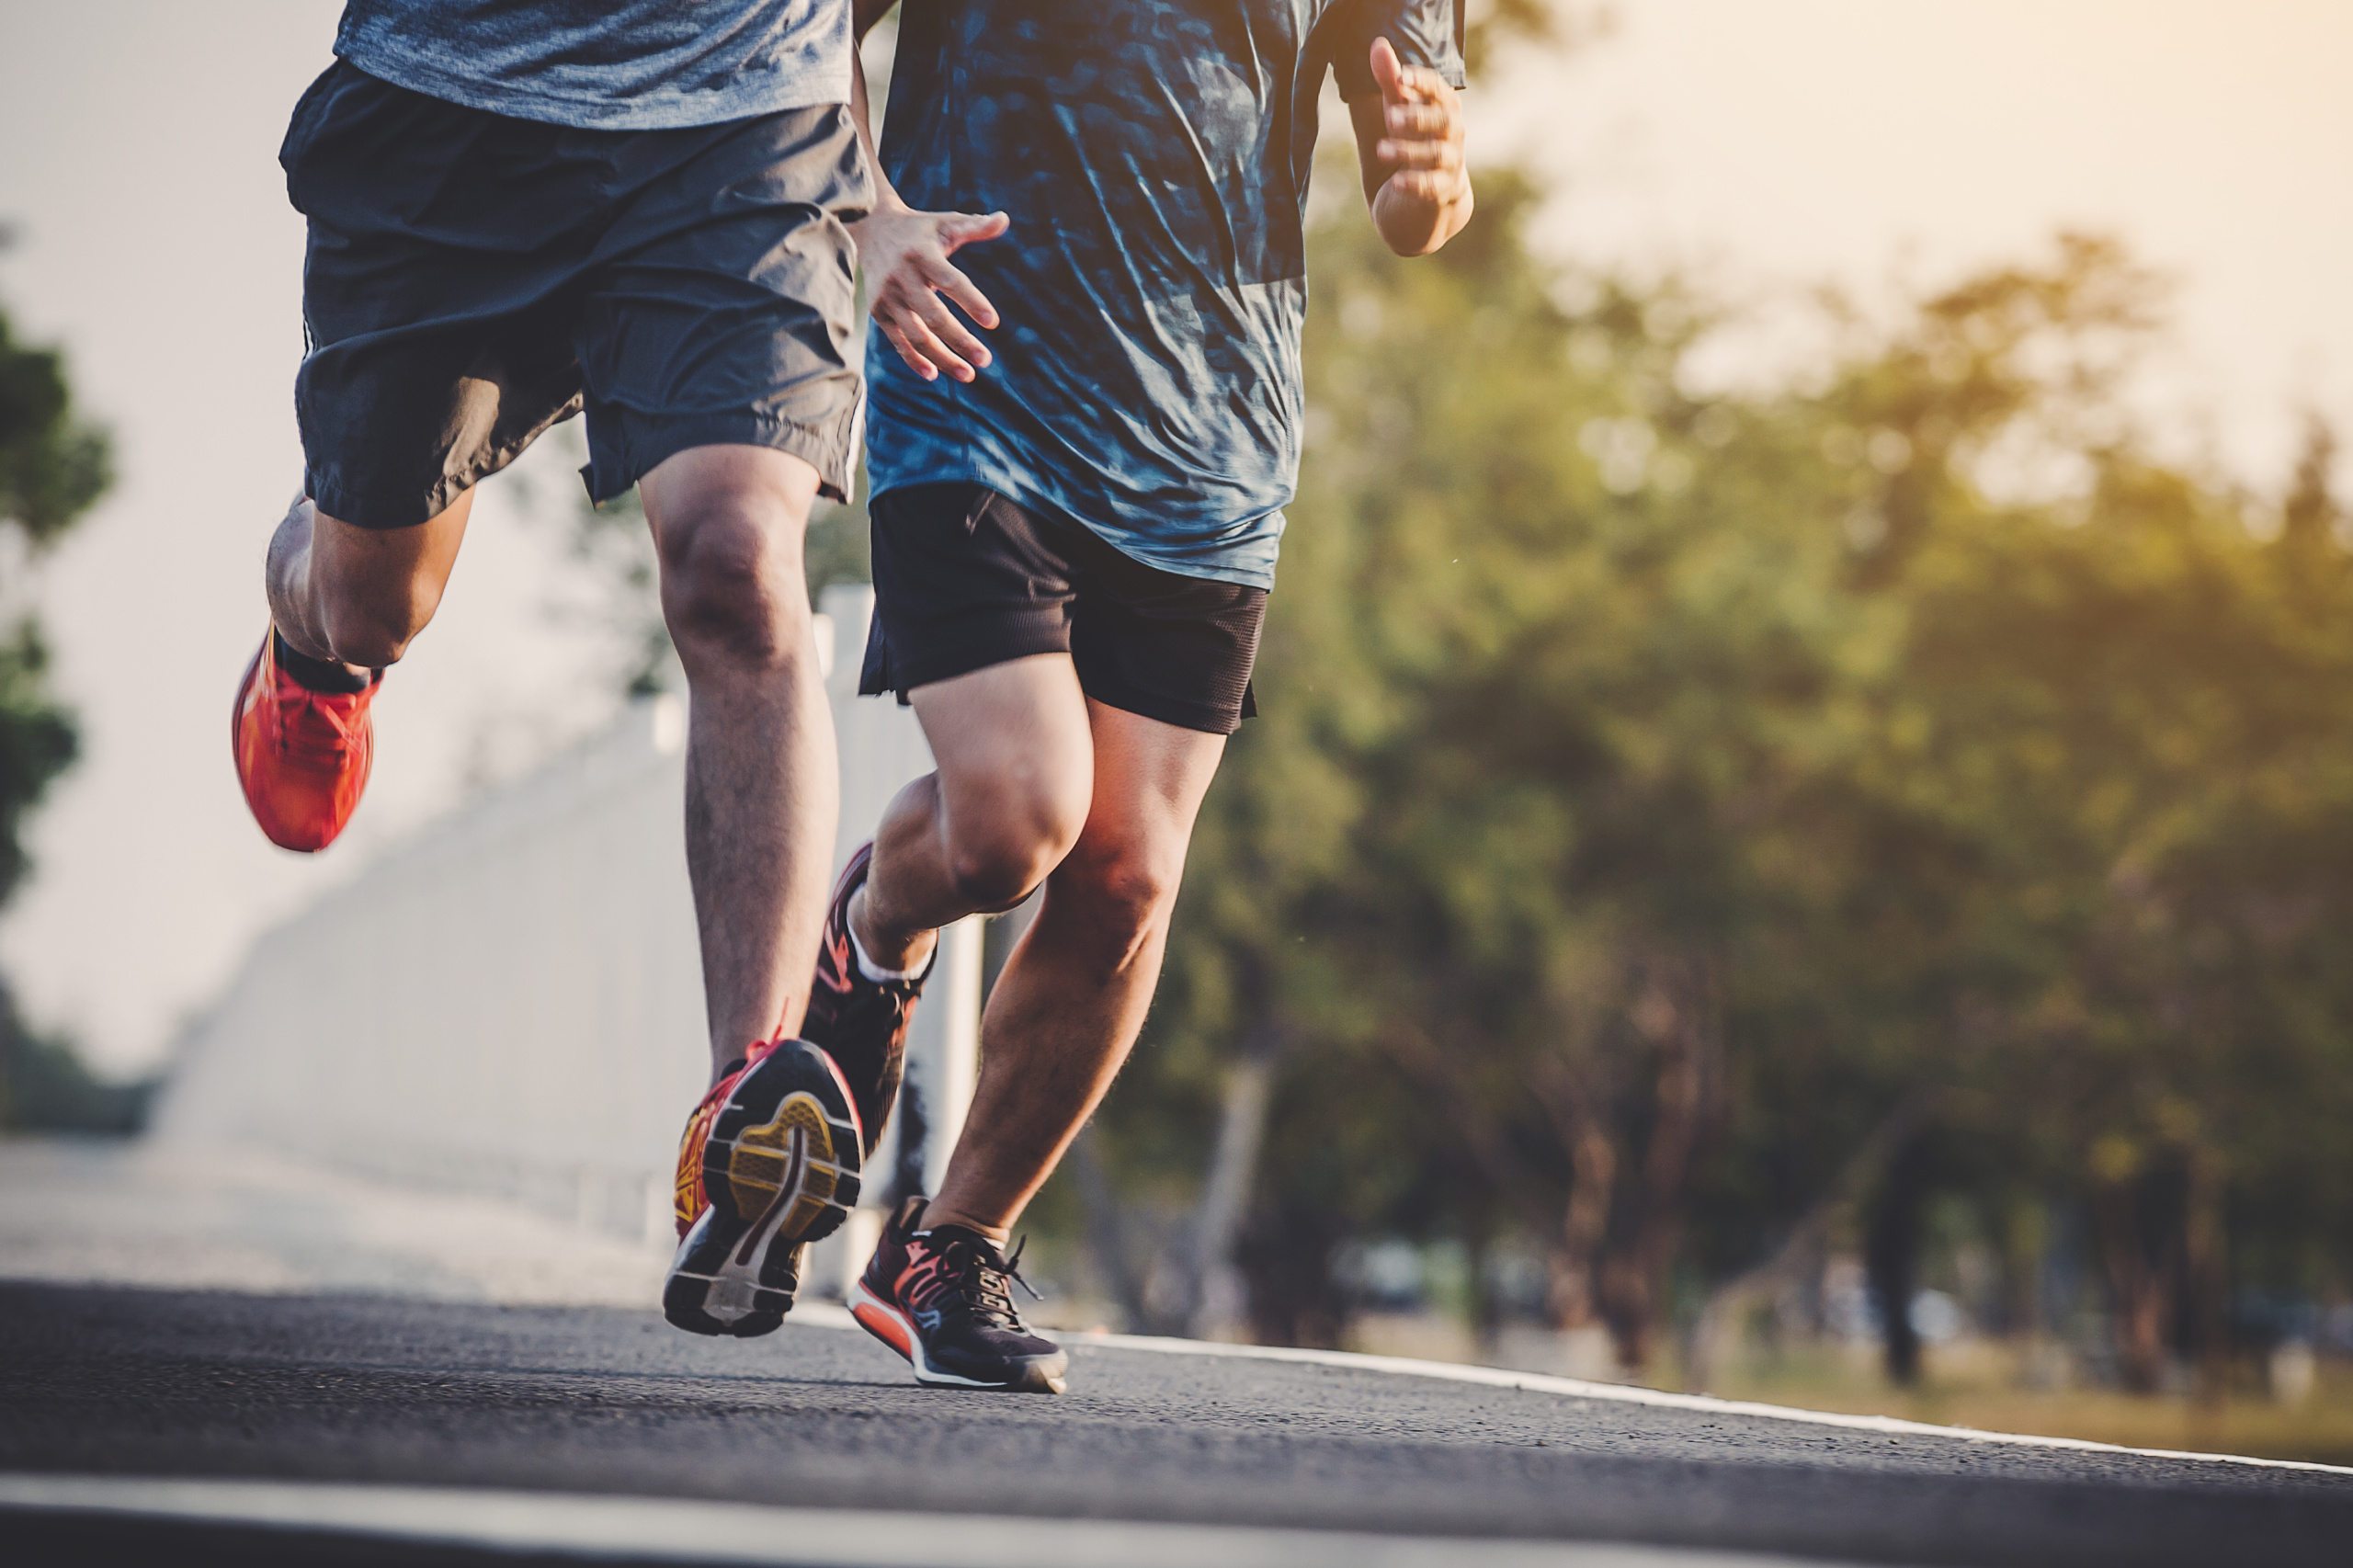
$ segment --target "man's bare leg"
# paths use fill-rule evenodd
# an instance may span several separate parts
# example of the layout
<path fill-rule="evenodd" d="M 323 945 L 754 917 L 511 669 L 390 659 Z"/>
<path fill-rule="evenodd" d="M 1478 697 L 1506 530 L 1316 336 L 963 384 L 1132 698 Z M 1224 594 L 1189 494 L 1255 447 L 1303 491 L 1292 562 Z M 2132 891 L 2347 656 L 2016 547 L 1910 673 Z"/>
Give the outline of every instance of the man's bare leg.
<path fill-rule="evenodd" d="M 881 970 L 913 971 L 926 962 L 938 928 L 972 913 L 1009 908 L 1025 897 L 1070 850 L 1084 826 L 1093 789 L 1094 743 L 1086 699 L 1068 655 L 1056 653 L 1013 660 L 918 688 L 910 695 L 939 769 L 910 784 L 891 802 L 878 829 L 873 867 L 850 904 L 850 927 L 865 955 Z"/>
<path fill-rule="evenodd" d="M 475 491 L 468 489 L 439 515 L 419 526 L 385 529 L 362 528 L 322 514 L 306 496 L 298 496 L 272 539 L 266 562 L 266 587 L 274 624 L 286 643 L 313 659 L 335 660 L 359 669 L 380 669 L 396 662 L 435 613 L 461 545 Z"/>
<path fill-rule="evenodd" d="M 869 882 L 851 906 L 851 928 L 878 968 L 908 970 L 920 964 L 937 926 L 974 912 L 1010 906 L 1048 872 L 1040 913 L 998 978 L 983 1023 L 981 1080 L 941 1190 L 929 1206 L 926 1223 L 962 1223 L 1001 1243 L 1115 1076 L 1139 1032 L 1158 979 L 1169 919 L 1194 820 L 1224 749 L 1222 737 L 1172 726 L 1080 698 L 1067 658 L 1054 654 L 1007 663 L 912 693 L 940 769 L 904 790 L 886 815 Z M 1070 720 L 1081 701 L 1087 726 L 1083 744 Z"/>
<path fill-rule="evenodd" d="M 679 452 L 648 473 L 640 485 L 660 559 L 663 609 L 689 684 L 686 823 L 688 867 L 699 931 L 714 1081 L 750 1044 L 800 1028 L 819 945 L 839 803 L 835 735 L 816 658 L 803 566 L 803 535 L 819 479 L 814 469 L 798 458 L 760 447 L 711 446 Z"/>
<path fill-rule="evenodd" d="M 310 854 L 325 849 L 340 836 L 358 806 L 369 778 L 374 735 L 369 710 L 381 669 L 396 662 L 436 611 L 463 537 L 472 497 L 468 492 L 438 517 L 397 528 L 369 530 L 322 514 L 310 499 L 299 494 L 274 535 L 264 565 L 272 625 L 239 685 L 231 734 L 233 761 L 248 807 L 263 835 L 281 848 Z"/>
<path fill-rule="evenodd" d="M 1193 824 L 1225 748 L 1223 737 L 1168 724 L 1089 701 L 1096 744 L 1094 800 L 1078 843 L 1047 880 L 1039 914 L 996 981 L 983 1021 L 980 1081 L 940 1190 L 926 1210 L 926 1224 L 962 1223 L 1001 1244 L 1111 1084 L 1137 1038 L 1154 994 Z"/>

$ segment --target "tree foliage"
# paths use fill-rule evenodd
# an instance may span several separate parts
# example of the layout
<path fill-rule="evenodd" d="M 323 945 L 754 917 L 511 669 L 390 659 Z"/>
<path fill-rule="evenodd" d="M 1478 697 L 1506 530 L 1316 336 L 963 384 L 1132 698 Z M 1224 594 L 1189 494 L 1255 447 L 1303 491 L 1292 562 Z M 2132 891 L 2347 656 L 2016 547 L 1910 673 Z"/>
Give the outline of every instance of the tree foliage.
<path fill-rule="evenodd" d="M 111 482 L 110 454 L 103 434 L 75 419 L 61 355 L 17 343 L 5 313 L 0 313 L 0 570 L 21 574 L 37 552 L 51 544 L 90 507 Z M 77 739 L 69 715 L 49 697 L 46 686 L 47 652 L 37 622 L 27 613 L 0 642 L 0 903 L 5 903 L 27 869 L 19 832 L 23 816 L 74 756 Z M 0 603 L 16 602 L 18 594 L 0 592 Z"/>
<path fill-rule="evenodd" d="M 1348 215 L 1313 236 L 1309 450 L 1256 676 L 1265 713 L 1237 737 L 1203 819 L 1148 1041 L 1103 1116 L 1103 1142 L 1130 1188 L 1181 1187 L 1238 1062 L 1273 1061 L 1276 1080 L 1241 1261 L 1262 1336 L 1331 1338 L 1347 1308 L 1329 1264 L 1347 1235 L 1518 1236 L 1544 1251 L 1552 1320 L 1603 1324 L 1635 1367 L 1716 1288 L 1763 1263 L 1843 1191 L 1899 1327 L 1927 1194 L 1960 1194 L 1999 1233 L 2021 1213 L 2082 1212 L 2095 1237 L 2120 1366 L 2141 1383 L 2175 1350 L 2220 1353 L 2233 1281 L 2316 1285 L 2353 1268 L 2353 983 L 2334 956 L 2353 913 L 2353 582 L 2318 427 L 2278 528 L 2249 527 L 2249 498 L 2155 455 L 2123 414 L 2119 381 L 2163 313 L 2163 290 L 2109 242 L 2068 235 L 2037 264 L 1989 270 L 1879 326 L 1851 316 L 1828 371 L 1739 397 L 1700 391 L 1691 366 L 1721 312 L 1688 287 L 1567 272 L 1531 256 L 1518 233 L 1539 193 L 1483 170 L 1478 219 L 1434 260 L 1396 262 Z"/>
<path fill-rule="evenodd" d="M 75 418 L 61 355 L 17 343 L 6 315 L 0 312 L 0 571 L 18 575 L 91 506 L 112 481 L 108 449 L 105 435 Z M 21 838 L 25 818 L 76 756 L 77 735 L 71 715 L 47 688 L 48 653 L 38 621 L 27 612 L 0 639 L 0 904 L 17 890 L 29 866 Z M 64 1046 L 30 1036 L 16 1014 L 11 995 L 0 985 L 0 1125 L 123 1131 L 136 1116 L 137 1093 L 97 1084 Z M 22 585 L 0 581 L 0 606 L 21 603 Z"/>
<path fill-rule="evenodd" d="M 44 546 L 63 533 L 111 483 L 110 452 L 104 434 L 74 419 L 62 358 L 56 351 L 28 347 L 16 341 L 6 315 L 0 313 L 0 527 L 13 528 L 32 546 Z"/>

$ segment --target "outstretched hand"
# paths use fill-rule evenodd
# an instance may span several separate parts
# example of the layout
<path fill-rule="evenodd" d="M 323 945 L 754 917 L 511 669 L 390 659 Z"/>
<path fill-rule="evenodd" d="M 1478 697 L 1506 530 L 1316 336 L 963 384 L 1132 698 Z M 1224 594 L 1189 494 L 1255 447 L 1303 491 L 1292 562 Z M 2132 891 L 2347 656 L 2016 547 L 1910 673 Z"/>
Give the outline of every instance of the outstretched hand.
<path fill-rule="evenodd" d="M 991 352 L 965 324 L 967 319 L 985 330 L 999 324 L 997 312 L 969 278 L 948 260 L 962 245 L 999 238 L 1010 229 L 1009 218 L 1002 212 L 982 215 L 917 211 L 902 206 L 875 211 L 852 230 L 872 283 L 870 312 L 905 364 L 926 381 L 935 380 L 943 370 L 953 380 L 967 383 L 993 361 Z"/>
<path fill-rule="evenodd" d="M 1464 123 L 1455 89 L 1435 70 L 1404 64 L 1387 38 L 1377 38 L 1370 46 L 1370 68 L 1381 95 L 1382 135 L 1374 152 L 1390 173 L 1382 190 L 1443 208 L 1458 203 L 1470 190 L 1464 158 Z"/>

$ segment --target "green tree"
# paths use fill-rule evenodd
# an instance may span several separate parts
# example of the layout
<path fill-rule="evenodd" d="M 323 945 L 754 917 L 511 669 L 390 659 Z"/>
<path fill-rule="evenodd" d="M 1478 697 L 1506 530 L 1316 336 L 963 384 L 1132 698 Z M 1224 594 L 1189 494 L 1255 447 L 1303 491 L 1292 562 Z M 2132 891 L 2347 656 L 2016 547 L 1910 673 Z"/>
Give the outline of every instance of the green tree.
<path fill-rule="evenodd" d="M 105 436 L 74 418 L 61 355 L 18 344 L 5 312 L 0 314 L 0 539 L 6 570 L 17 577 L 96 501 L 112 481 Z M 23 816 L 74 756 L 76 741 L 70 715 L 46 695 L 47 650 L 36 620 L 28 612 L 0 642 L 0 903 L 11 894 L 28 868 L 20 839 Z M 0 583 L 0 605 L 21 599 L 23 590 Z"/>
<path fill-rule="evenodd" d="M 23 582 L 36 559 L 92 506 L 112 480 L 106 436 L 75 417 L 61 355 L 17 343 L 6 314 L 0 312 L 0 566 L 13 580 L 0 583 L 0 604 L 22 605 L 28 592 Z M 77 739 L 73 718 L 47 689 L 47 648 L 36 619 L 26 610 L 0 642 L 0 903 L 16 891 L 29 866 L 21 838 L 25 818 L 75 756 Z M 0 1126 L 125 1131 L 136 1118 L 139 1096 L 95 1081 L 63 1043 L 32 1037 L 18 1018 L 6 988 L 0 985 Z"/>
<path fill-rule="evenodd" d="M 2353 848 L 2348 566 L 2317 431 L 2274 541 L 2258 539 L 2233 487 L 2159 460 L 2120 413 L 2119 380 L 2162 311 L 2162 290 L 2111 244 L 2071 236 L 2040 266 L 1995 269 L 1848 338 L 1826 377 L 1737 399 L 1694 396 L 1685 366 L 1714 318 L 1687 289 L 1567 274 L 1529 256 L 1517 231 L 1536 193 L 1483 172 L 1480 219 L 1435 262 L 1397 264 L 1341 222 L 1314 234 L 1308 458 L 1257 676 L 1267 715 L 1242 732 L 1204 815 L 1153 1028 L 1102 1119 L 1100 1162 L 1162 1219 L 1164 1266 L 1198 1293 L 1225 1203 L 1260 1335 L 1329 1340 L 1346 1324 L 1334 1244 L 1353 1233 L 1531 1240 L 1550 1256 L 1553 1320 L 1606 1324 L 1628 1365 L 1644 1365 L 1665 1329 L 1839 1241 L 1868 1244 L 1899 1377 L 1917 1368 L 1904 1317 L 1932 1199 L 1971 1207 L 1989 1233 L 2026 1236 L 2015 1216 L 2058 1206 L 2091 1219 L 2120 1365 L 2145 1386 L 2166 1354 L 2222 1355 L 2234 1287 L 2346 1278 L 2352 1164 L 2328 1129 L 2353 1108 L 2353 1001 L 2329 956 Z M 2011 1245 L 2016 1301 L 2040 1257 Z"/>

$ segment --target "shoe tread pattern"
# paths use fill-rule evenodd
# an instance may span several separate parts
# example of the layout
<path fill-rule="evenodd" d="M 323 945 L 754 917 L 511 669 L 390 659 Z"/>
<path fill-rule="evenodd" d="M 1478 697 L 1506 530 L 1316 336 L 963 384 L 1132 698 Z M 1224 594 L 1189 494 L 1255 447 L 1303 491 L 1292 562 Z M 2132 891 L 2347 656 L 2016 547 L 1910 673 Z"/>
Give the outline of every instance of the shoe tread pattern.
<path fill-rule="evenodd" d="M 682 1243 L 665 1290 L 665 1313 L 676 1326 L 699 1333 L 747 1337 L 774 1331 L 794 1301 L 803 1247 L 836 1231 L 858 1198 L 861 1139 L 854 1108 L 829 1062 L 804 1042 L 788 1040 L 745 1073 L 714 1119 L 704 1142 L 701 1167 L 707 1208 Z"/>

